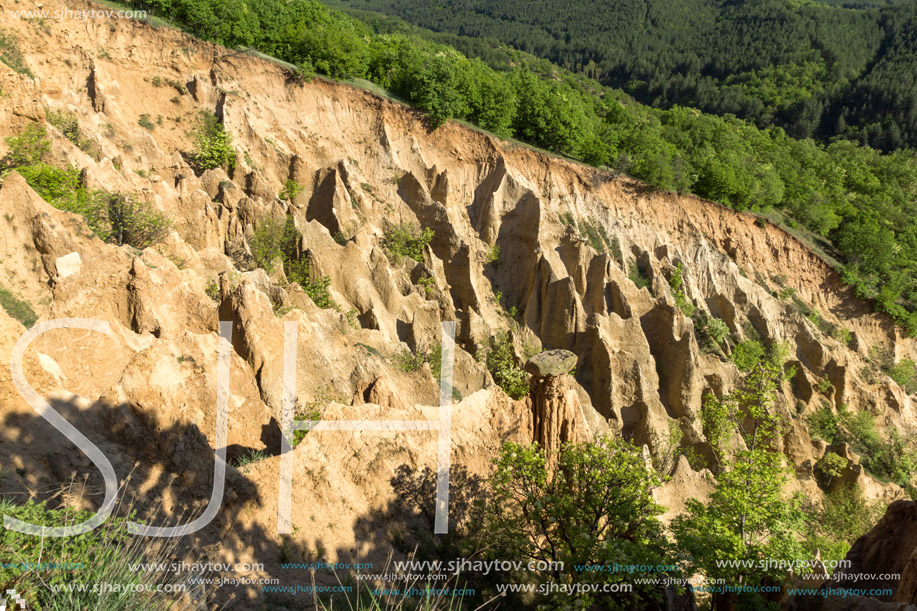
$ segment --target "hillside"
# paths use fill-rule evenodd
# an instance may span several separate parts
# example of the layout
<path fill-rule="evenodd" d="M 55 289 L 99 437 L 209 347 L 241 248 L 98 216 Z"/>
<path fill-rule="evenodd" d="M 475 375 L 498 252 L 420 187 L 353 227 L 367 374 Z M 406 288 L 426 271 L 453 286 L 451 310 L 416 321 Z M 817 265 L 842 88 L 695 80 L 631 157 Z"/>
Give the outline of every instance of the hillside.
<path fill-rule="evenodd" d="M 104 452 L 117 479 L 117 517 L 159 525 L 184 524 L 217 506 L 210 524 L 159 548 L 151 538 L 137 537 L 141 562 L 212 563 L 206 579 L 243 580 L 199 583 L 167 570 L 131 578 L 188 585 L 178 609 L 302 609 L 360 582 L 356 572 L 307 563 L 368 563 L 372 574 L 390 573 L 385 560 L 517 559 L 530 541 L 508 536 L 493 548 L 500 515 L 481 518 L 474 501 L 491 502 L 502 469 L 535 440 L 549 450 L 544 462 L 566 461 L 561 442 L 577 442 L 592 452 L 612 451 L 619 461 L 598 461 L 615 495 L 602 501 L 635 528 L 608 535 L 618 556 L 569 553 L 564 560 L 603 563 L 686 562 L 683 575 L 712 574 L 707 553 L 688 556 L 680 517 L 718 506 L 717 493 L 750 455 L 771 461 L 741 502 L 786 508 L 800 529 L 762 537 L 793 544 L 781 549 L 742 537 L 742 552 L 836 561 L 876 540 L 860 537 L 895 500 L 878 534 L 902 528 L 915 484 L 915 339 L 857 295 L 836 270 L 791 234 L 750 214 L 551 155 L 448 120 L 434 129 L 425 113 L 353 85 L 312 78 L 273 62 L 133 19 L 18 19 L 5 10 L 0 27 L 21 61 L 18 71 L 0 64 L 0 227 L 0 360 L 14 366 L 0 368 L 0 508 L 35 518 L 26 498 L 45 502 L 47 523 L 79 520 L 60 506 L 94 512 L 104 503 L 106 484 L 98 456 L 82 453 L 26 400 L 17 384 L 15 345 L 33 324 L 71 317 L 106 322 L 110 332 L 60 328 L 39 336 L 24 353 L 23 375 L 41 397 Z M 116 541 L 31 539 L 7 529 L 0 536 L 0 562 L 38 560 L 46 543 L 45 561 L 79 560 L 88 566 L 65 573 L 0 569 L 0 586 L 11 585 L 48 609 L 51 585 L 117 581 L 102 556 Z M 473 610 L 499 594 L 503 583 L 583 583 L 569 568 L 566 573 L 469 571 L 449 583 L 477 590 L 458 606 Z M 772 376 L 760 420 L 774 436 L 759 448 L 745 436 L 741 399 L 730 431 L 710 417 L 762 375 Z M 649 584 L 626 594 L 596 595 L 596 607 L 656 608 L 710 602 L 710 594 Z M 434 535 L 435 486 L 443 423 L 442 402 L 448 405 L 452 492 L 448 536 Z M 869 558 L 864 572 L 903 574 L 887 587 L 912 597 L 911 541 L 902 535 L 887 566 Z M 456 323 L 452 391 L 440 399 L 444 343 L 443 324 Z M 843 532 L 818 523 L 838 497 L 857 524 Z M 506 609 L 560 603 L 567 598 L 513 593 L 499 597 Z M 293 463 L 289 532 L 284 532 L 281 476 L 286 459 Z M 284 405 L 319 429 L 298 434 L 285 429 Z M 418 423 L 413 430 L 358 430 L 362 420 Z M 160 601 L 129 599 L 111 609 L 161 609 Z M 60 608 L 95 608 L 98 599 L 58 598 Z M 211 494 L 225 458 L 226 491 L 216 506 Z M 635 574 L 607 575 L 608 584 L 634 584 Z M 284 344 L 290 328 L 297 330 L 295 362 Z M 856 597 L 867 608 L 886 608 L 878 598 Z M 631 489 L 643 513 L 628 514 Z M 799 577 L 774 573 L 787 588 Z M 225 430 L 216 406 L 229 406 Z M 789 605 L 794 603 L 784 592 L 769 599 Z M 217 391 L 228 371 L 229 393 Z M 68 9 L 100 8 L 79 1 Z"/>
<path fill-rule="evenodd" d="M 827 140 L 838 136 L 888 151 L 917 145 L 914 119 L 910 110 L 914 103 L 910 77 L 915 68 L 913 42 L 907 33 L 915 27 L 913 2 L 837 2 L 769 0 L 762 2 L 631 0 L 539 3 L 499 0 L 471 3 L 449 0 L 431 5 L 413 0 L 334 0 L 333 6 L 382 12 L 431 30 L 458 35 L 469 41 L 480 39 L 495 41 L 534 54 L 625 91 L 642 102 L 666 109 L 674 105 L 690 106 L 715 114 L 731 113 L 763 127 L 778 125 L 794 137 Z"/>
<path fill-rule="evenodd" d="M 917 226 L 912 195 L 917 187 L 917 157 L 911 149 L 888 154 L 841 140 L 824 147 L 811 140 L 792 139 L 780 128 L 761 129 L 728 115 L 723 118 L 682 107 L 660 110 L 634 103 L 627 95 L 537 59 L 516 54 L 512 70 L 498 70 L 405 28 L 372 19 L 372 26 L 312 0 L 294 3 L 266 0 L 252 7 L 235 0 L 171 0 L 155 3 L 138 0 L 132 6 L 149 9 L 198 36 L 246 52 L 252 48 L 286 62 L 303 79 L 315 74 L 372 84 L 426 112 L 431 129 L 449 119 L 466 120 L 501 137 L 513 137 L 540 148 L 639 179 L 656 188 L 699 195 L 739 210 L 752 210 L 806 238 L 810 246 L 842 271 L 844 280 L 915 336 L 917 332 Z"/>

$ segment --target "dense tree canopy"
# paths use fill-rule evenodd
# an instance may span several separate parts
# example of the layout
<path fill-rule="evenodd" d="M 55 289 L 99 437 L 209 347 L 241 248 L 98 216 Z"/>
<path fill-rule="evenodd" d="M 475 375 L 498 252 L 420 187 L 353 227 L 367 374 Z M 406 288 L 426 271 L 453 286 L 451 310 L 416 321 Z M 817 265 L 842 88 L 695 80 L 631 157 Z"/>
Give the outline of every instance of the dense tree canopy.
<path fill-rule="evenodd" d="M 333 6 L 382 12 L 466 41 L 496 40 L 626 91 L 640 101 L 663 108 L 681 104 L 717 114 L 732 113 L 762 126 L 779 125 L 795 137 L 847 137 L 886 151 L 917 144 L 917 100 L 913 81 L 917 68 L 913 36 L 917 11 L 912 3 L 890 0 L 767 0 L 745 1 L 705 0 L 587 0 L 576 3 L 553 1 L 533 3 L 527 0 L 447 0 L 431 3 L 420 0 L 332 0 Z M 499 59 L 479 45 L 463 42 L 459 45 L 466 53 Z"/>

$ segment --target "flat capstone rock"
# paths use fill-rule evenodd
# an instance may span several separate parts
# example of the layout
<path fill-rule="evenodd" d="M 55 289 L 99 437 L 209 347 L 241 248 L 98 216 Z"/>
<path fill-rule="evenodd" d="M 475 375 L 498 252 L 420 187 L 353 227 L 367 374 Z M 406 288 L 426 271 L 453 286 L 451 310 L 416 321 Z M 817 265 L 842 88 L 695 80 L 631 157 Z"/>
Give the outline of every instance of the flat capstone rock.
<path fill-rule="evenodd" d="M 565 375 L 573 369 L 577 361 L 577 356 L 568 350 L 558 349 L 541 352 L 529 359 L 525 366 L 525 370 L 536 377 L 544 377 Z"/>

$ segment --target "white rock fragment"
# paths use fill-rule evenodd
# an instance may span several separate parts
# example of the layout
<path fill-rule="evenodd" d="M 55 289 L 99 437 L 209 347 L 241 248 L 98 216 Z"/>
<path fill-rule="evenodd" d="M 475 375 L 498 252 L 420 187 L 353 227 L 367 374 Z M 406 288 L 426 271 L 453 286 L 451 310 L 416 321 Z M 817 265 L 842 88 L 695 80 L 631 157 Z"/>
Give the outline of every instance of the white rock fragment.
<path fill-rule="evenodd" d="M 45 354 L 37 353 L 38 360 L 41 367 L 58 381 L 63 381 L 65 377 L 58 363 L 51 357 Z"/>
<path fill-rule="evenodd" d="M 63 278 L 78 274 L 80 273 L 82 266 L 81 258 L 78 252 L 72 252 L 56 259 L 56 268 L 58 277 Z"/>

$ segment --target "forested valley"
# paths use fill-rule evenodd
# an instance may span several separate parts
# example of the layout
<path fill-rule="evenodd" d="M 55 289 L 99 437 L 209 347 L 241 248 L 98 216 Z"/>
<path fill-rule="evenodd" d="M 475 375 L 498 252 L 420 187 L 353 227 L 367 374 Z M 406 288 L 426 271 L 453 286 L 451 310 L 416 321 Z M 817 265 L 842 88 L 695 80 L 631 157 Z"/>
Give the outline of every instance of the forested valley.
<path fill-rule="evenodd" d="M 330 4 L 388 13 L 433 31 L 455 34 L 468 41 L 491 40 L 543 57 L 561 66 L 622 89 L 641 102 L 665 109 L 680 104 L 716 114 L 733 114 L 762 127 L 780 125 L 793 137 L 827 140 L 844 137 L 887 151 L 917 144 L 917 94 L 914 89 L 916 8 L 912 2 L 780 0 L 754 2 L 635 0 L 597 1 L 574 3 L 489 0 L 473 3 L 454 0 L 432 3 L 415 0 L 335 0 Z"/>

